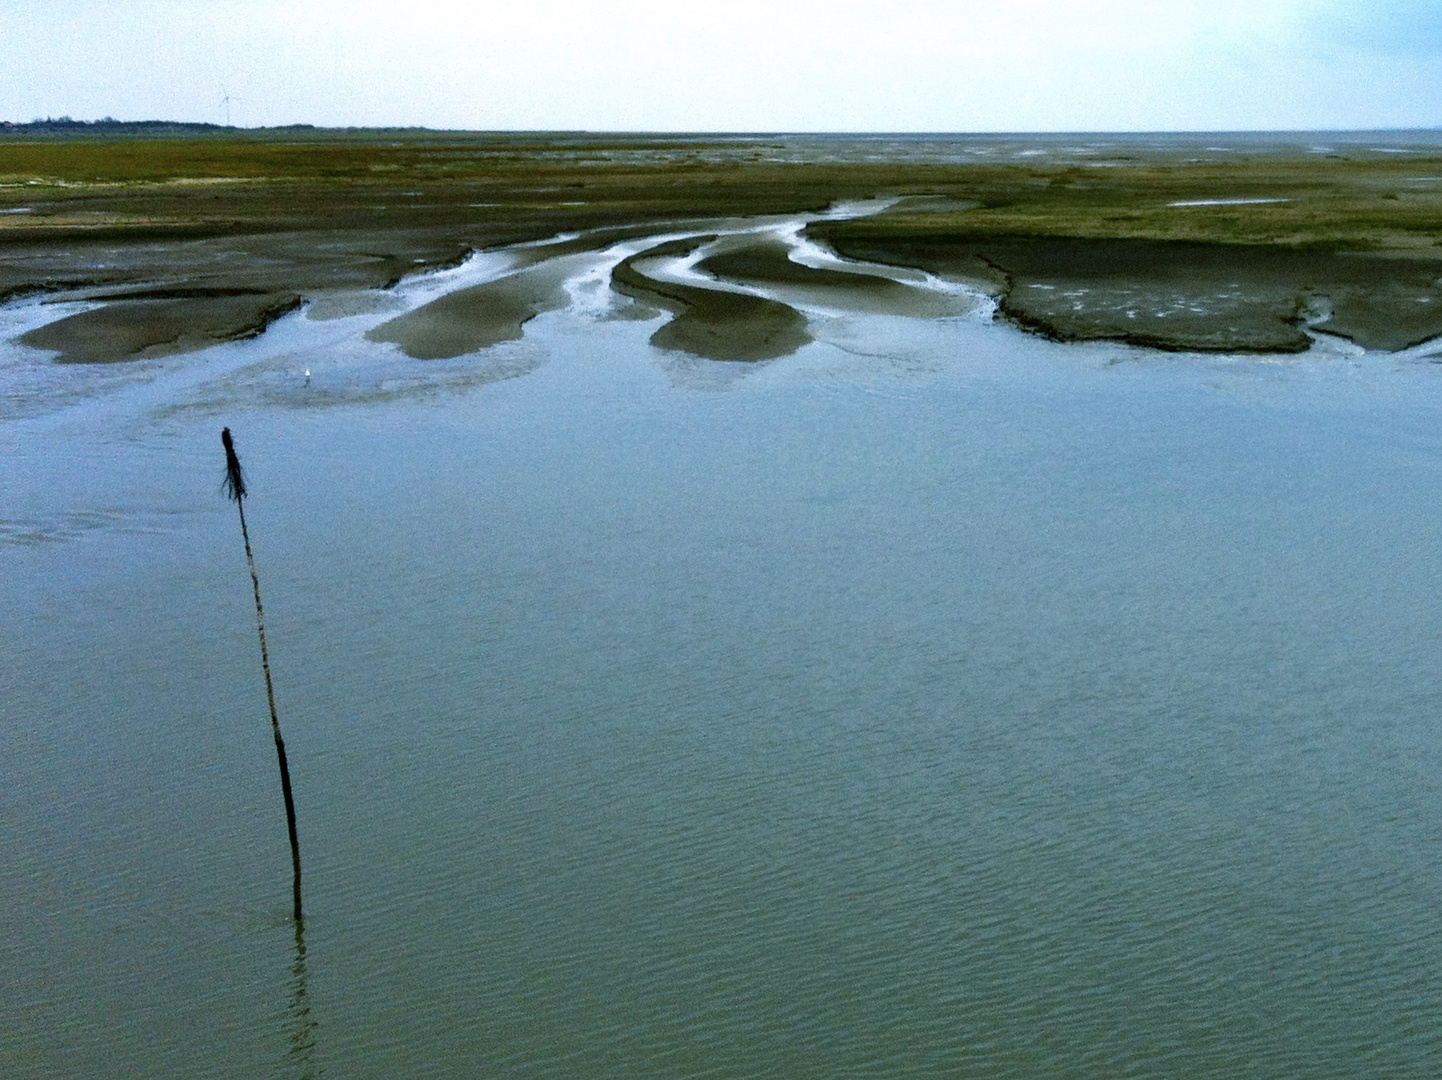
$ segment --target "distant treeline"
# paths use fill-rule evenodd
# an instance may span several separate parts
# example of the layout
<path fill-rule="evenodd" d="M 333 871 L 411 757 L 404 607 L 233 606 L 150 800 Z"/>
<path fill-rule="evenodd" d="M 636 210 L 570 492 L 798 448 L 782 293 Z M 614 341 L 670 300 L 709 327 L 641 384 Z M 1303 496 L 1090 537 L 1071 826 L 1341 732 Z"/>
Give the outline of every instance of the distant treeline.
<path fill-rule="evenodd" d="M 103 139 L 119 141 L 165 139 L 234 140 L 268 142 L 276 140 L 289 141 L 299 137 L 305 140 L 340 141 L 375 138 L 452 136 L 474 134 L 441 131 L 419 127 L 393 128 L 331 128 L 305 123 L 268 127 L 239 127 L 212 123 L 158 120 L 123 121 L 108 117 L 91 121 L 62 116 L 57 118 L 38 118 L 26 123 L 0 120 L 0 141 L 15 140 L 54 141 Z"/>
<path fill-rule="evenodd" d="M 231 135 L 247 130 L 213 123 L 154 120 L 123 121 L 108 117 L 93 121 L 75 120 L 67 115 L 56 118 L 37 118 L 27 123 L 0 121 L 0 136 L 54 136 L 77 135 L 83 136 L 106 135 L 133 137 Z M 279 128 L 263 129 L 271 131 L 314 131 L 316 126 L 308 124 L 297 124 Z"/>

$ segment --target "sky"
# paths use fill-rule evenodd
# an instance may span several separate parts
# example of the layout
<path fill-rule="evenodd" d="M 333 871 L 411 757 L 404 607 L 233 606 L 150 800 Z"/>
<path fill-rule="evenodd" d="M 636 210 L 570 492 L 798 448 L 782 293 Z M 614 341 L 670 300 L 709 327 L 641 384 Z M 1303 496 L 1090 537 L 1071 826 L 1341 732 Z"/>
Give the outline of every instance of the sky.
<path fill-rule="evenodd" d="M 614 0 L 608 3 L 554 0 L 0 0 L 0 120 L 22 121 L 44 116 L 232 122 L 238 125 L 423 126 L 435 128 L 678 131 L 1042 131 L 1247 130 L 1442 127 L 1442 0 Z"/>

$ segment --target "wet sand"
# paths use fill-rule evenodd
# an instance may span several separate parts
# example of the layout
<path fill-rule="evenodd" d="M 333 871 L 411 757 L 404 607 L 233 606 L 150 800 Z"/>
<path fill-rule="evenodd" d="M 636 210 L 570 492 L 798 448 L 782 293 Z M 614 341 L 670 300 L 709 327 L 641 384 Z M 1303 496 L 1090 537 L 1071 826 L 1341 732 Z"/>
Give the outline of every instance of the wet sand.
<path fill-rule="evenodd" d="M 685 256 L 716 237 L 700 236 L 662 243 L 623 260 L 612 270 L 612 287 L 625 296 L 675 312 L 675 317 L 652 335 L 651 343 L 659 348 L 683 351 L 703 358 L 727 361 L 761 361 L 791 354 L 812 340 L 803 315 L 784 303 L 747 294 L 699 287 L 659 278 L 646 273 L 648 262 Z"/>
<path fill-rule="evenodd" d="M 56 363 L 102 363 L 149 358 L 203 349 L 221 342 L 258 336 L 270 323 L 300 306 L 303 299 L 293 293 L 227 296 L 128 299 L 68 316 L 27 332 L 18 339 L 24 345 L 57 352 Z"/>
<path fill-rule="evenodd" d="M 448 359 L 472 353 L 504 341 L 520 339 L 524 324 L 538 314 L 564 306 L 567 297 L 562 284 L 575 268 L 572 259 L 559 258 L 510 274 L 493 281 L 451 292 L 378 326 L 366 334 L 367 340 L 393 343 L 414 360 Z"/>
<path fill-rule="evenodd" d="M 327 321 L 398 310 L 403 305 L 399 299 L 391 294 L 379 291 L 349 291 L 331 294 L 321 293 L 306 307 L 306 318 L 315 321 Z"/>
<path fill-rule="evenodd" d="M 842 271 L 805 265 L 792 259 L 789 247 L 778 241 L 764 241 L 736 247 L 701 259 L 695 268 L 714 277 L 740 284 L 762 286 L 777 299 L 792 305 L 813 306 L 866 313 L 904 315 L 914 317 L 939 317 L 969 314 L 977 307 L 972 297 L 920 288 L 877 273 Z"/>

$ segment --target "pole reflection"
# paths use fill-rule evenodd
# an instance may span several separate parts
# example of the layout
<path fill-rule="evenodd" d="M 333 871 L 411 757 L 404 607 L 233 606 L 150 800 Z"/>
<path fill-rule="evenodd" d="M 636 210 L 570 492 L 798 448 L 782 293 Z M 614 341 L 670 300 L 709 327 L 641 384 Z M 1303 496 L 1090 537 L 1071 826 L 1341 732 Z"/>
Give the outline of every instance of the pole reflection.
<path fill-rule="evenodd" d="M 303 919 L 297 917 L 294 921 L 295 954 L 292 965 L 286 1016 L 288 1043 L 286 1058 L 286 1074 L 300 1080 L 313 1080 L 317 1075 L 315 1064 L 315 1031 L 317 1023 L 313 1016 L 308 994 L 306 952 Z"/>

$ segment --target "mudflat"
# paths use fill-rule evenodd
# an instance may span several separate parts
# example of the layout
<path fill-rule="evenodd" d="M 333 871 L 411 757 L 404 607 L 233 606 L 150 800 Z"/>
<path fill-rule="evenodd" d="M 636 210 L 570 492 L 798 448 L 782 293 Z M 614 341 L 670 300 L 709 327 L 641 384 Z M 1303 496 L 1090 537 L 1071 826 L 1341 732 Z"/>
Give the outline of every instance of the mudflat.
<path fill-rule="evenodd" d="M 841 271 L 804 265 L 791 258 L 787 246 L 776 241 L 750 244 L 705 257 L 696 264 L 696 269 L 726 281 L 765 287 L 779 300 L 795 304 L 810 304 L 851 311 L 924 317 L 937 317 L 968 314 L 975 304 L 965 296 L 922 289 L 877 273 Z"/>
<path fill-rule="evenodd" d="M 1301 352 L 1311 345 L 1305 326 L 1346 337 L 1369 349 L 1399 350 L 1442 334 L 1442 261 L 1420 253 L 1082 237 L 995 236 L 951 235 L 940 225 L 920 239 L 909 233 L 823 231 L 819 235 L 847 257 L 907 265 L 989 286 L 1000 295 L 1000 314 L 1020 326 L 1059 340 L 1115 339 L 1165 350 L 1237 352 Z"/>
<path fill-rule="evenodd" d="M 416 359 L 447 359 L 475 352 L 503 341 L 521 338 L 525 322 L 544 311 L 564 307 L 566 296 L 562 285 L 570 269 L 564 257 L 519 271 L 483 284 L 457 290 L 386 322 L 367 333 L 368 340 L 394 343 L 407 355 Z"/>
<path fill-rule="evenodd" d="M 1377 139 L 1331 147 L 1286 146 L 1254 141 L 1230 150 L 1145 146 L 1122 160 L 979 168 L 958 192 L 971 195 L 974 205 L 955 210 L 908 200 L 873 218 L 813 224 L 808 233 L 848 257 L 896 263 L 976 283 L 998 295 L 1000 315 L 1027 329 L 1061 340 L 1114 339 L 1162 349 L 1234 352 L 1295 352 L 1309 347 L 1308 327 L 1346 337 L 1369 349 L 1396 350 L 1442 335 L 1442 159 L 1434 138 L 1409 144 L 1394 134 L 1392 144 L 1376 147 Z"/>
<path fill-rule="evenodd" d="M 101 306 L 30 332 L 24 341 L 71 361 L 104 362 L 185 350 L 263 329 L 278 307 L 346 294 L 345 310 L 381 309 L 356 293 L 382 292 L 409 274 L 454 264 L 473 251 L 576 233 L 553 252 L 533 249 L 537 263 L 615 237 L 721 218 L 818 211 L 840 200 L 882 195 L 898 201 L 874 216 L 814 222 L 807 235 L 846 257 L 917 269 L 978 286 L 997 297 L 1000 317 L 1058 339 L 1119 339 L 1166 349 L 1289 352 L 1307 348 L 1309 328 L 1343 335 L 1369 348 L 1397 350 L 1442 333 L 1442 137 L 1430 132 L 1169 136 L 727 137 L 311 131 L 166 138 L 0 136 L 0 300 L 43 293 L 56 300 L 87 299 Z M 502 339 L 550 301 L 539 278 L 522 278 L 400 320 L 385 333 L 417 357 Z M 773 250 L 718 252 L 702 269 L 725 281 L 766 283 L 791 304 L 814 298 L 868 310 L 913 300 L 893 283 L 784 263 Z M 735 316 L 749 301 L 650 291 L 683 309 L 656 342 L 712 355 L 757 353 L 757 345 L 722 341 L 750 318 L 764 318 L 773 349 L 804 336 L 804 320 L 787 302 Z"/>
<path fill-rule="evenodd" d="M 102 363 L 159 356 L 202 349 L 223 341 L 259 336 L 272 321 L 301 306 L 299 294 L 265 294 L 256 295 L 155 298 L 141 295 L 61 318 L 19 336 L 21 344 L 57 352 L 58 363 Z"/>
<path fill-rule="evenodd" d="M 693 286 L 659 278 L 646 272 L 648 262 L 686 255 L 716 238 L 709 235 L 664 242 L 623 260 L 612 270 L 612 288 L 644 303 L 653 303 L 676 314 L 649 339 L 655 347 L 683 351 L 708 359 L 728 361 L 758 361 L 788 355 L 812 340 L 802 313 L 778 301 L 742 293 Z"/>

